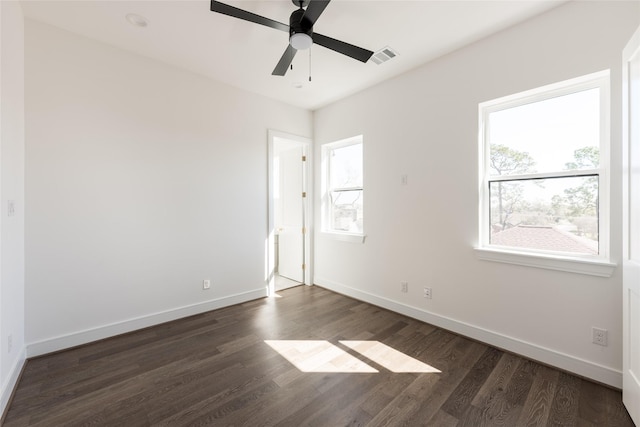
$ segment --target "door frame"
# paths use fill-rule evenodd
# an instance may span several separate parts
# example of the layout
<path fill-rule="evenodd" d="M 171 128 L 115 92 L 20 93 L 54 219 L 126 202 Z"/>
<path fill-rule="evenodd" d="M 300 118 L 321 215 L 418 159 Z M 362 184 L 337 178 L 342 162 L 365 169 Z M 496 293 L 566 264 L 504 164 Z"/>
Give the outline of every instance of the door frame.
<path fill-rule="evenodd" d="M 639 205 L 631 203 L 631 193 L 635 189 L 631 185 L 632 181 L 637 184 L 637 161 L 631 157 L 637 154 L 638 147 L 637 122 L 632 121 L 631 114 L 638 114 L 632 107 L 637 109 L 640 105 L 631 98 L 632 90 L 630 83 L 631 76 L 629 66 L 632 59 L 637 58 L 640 53 L 640 28 L 638 28 L 623 51 L 623 80 L 622 84 L 623 106 L 622 135 L 623 187 L 622 191 L 623 213 L 623 296 L 623 370 L 622 374 L 623 386 L 623 401 L 634 423 L 640 423 L 640 382 L 632 370 L 638 365 L 631 360 L 639 358 L 637 345 L 639 339 L 636 335 L 639 326 L 630 324 L 638 307 L 633 308 L 632 299 L 638 300 L 640 277 L 640 264 L 638 244 L 635 240 L 640 237 L 631 235 L 637 232 L 631 222 L 637 213 L 632 211 Z M 639 92 L 634 92 L 635 97 Z"/>
<path fill-rule="evenodd" d="M 313 198 L 312 139 L 275 130 L 268 129 L 268 193 L 267 208 L 268 214 L 266 252 L 266 282 L 268 295 L 272 297 L 275 293 L 275 222 L 274 201 L 275 189 L 274 174 L 275 140 L 279 138 L 299 143 L 303 150 L 306 160 L 303 170 L 303 190 L 307 193 L 303 201 L 303 225 L 306 230 L 304 241 L 304 259 L 305 267 L 303 284 L 308 285 L 313 284 L 312 246 L 313 234 L 313 209 L 312 202 Z"/>

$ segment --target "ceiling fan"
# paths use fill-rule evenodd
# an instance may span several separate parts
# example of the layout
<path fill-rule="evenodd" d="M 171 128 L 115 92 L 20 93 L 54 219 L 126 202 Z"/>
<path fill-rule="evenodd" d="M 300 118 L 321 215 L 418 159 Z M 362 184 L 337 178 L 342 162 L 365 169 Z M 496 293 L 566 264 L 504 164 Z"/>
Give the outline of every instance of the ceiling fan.
<path fill-rule="evenodd" d="M 216 0 L 211 0 L 211 11 L 220 13 L 290 33 L 289 44 L 271 75 L 284 76 L 293 60 L 298 50 L 308 49 L 314 43 L 363 62 L 367 62 L 374 52 L 347 43 L 318 33 L 313 32 L 313 26 L 328 4 L 330 0 L 292 0 L 293 4 L 299 8 L 290 15 L 289 25 L 222 3 Z"/>

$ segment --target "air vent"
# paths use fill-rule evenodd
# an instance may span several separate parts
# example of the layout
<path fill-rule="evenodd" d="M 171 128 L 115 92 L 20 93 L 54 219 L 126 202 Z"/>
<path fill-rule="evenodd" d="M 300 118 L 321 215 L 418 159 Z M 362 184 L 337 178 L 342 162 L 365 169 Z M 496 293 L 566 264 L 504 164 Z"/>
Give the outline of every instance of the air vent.
<path fill-rule="evenodd" d="M 391 48 L 387 46 L 374 53 L 371 58 L 372 61 L 379 65 L 392 59 L 399 54 Z"/>

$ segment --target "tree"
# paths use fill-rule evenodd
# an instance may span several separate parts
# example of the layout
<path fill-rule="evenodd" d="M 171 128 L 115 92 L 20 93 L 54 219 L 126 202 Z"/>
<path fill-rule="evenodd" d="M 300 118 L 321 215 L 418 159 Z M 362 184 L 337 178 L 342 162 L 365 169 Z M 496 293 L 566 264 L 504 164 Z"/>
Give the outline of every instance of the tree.
<path fill-rule="evenodd" d="M 558 196 L 554 202 L 562 204 L 565 208 L 565 213 L 567 217 L 571 218 L 573 223 L 576 225 L 578 234 L 588 236 L 586 237 L 597 236 L 597 223 L 593 224 L 597 216 L 598 198 L 598 176 L 590 176 L 583 179 L 581 184 L 577 186 L 565 189 L 563 197 Z M 599 166 L 599 148 L 590 146 L 578 149 L 574 151 L 574 157 L 575 161 L 566 163 L 564 168 L 568 170 L 585 169 L 597 169 Z"/>
<path fill-rule="evenodd" d="M 535 161 L 528 152 L 524 152 L 518 151 L 506 146 L 498 144 L 491 144 L 490 165 L 491 169 L 496 172 L 496 175 L 518 174 L 522 174 L 534 172 Z"/>
<path fill-rule="evenodd" d="M 593 146 L 589 146 L 578 149 L 574 151 L 574 157 L 575 161 L 571 162 L 565 163 L 565 169 L 569 170 L 580 169 L 595 169 L 599 167 L 599 149 Z"/>
<path fill-rule="evenodd" d="M 516 150 L 506 146 L 497 144 L 492 144 L 490 148 L 490 167 L 494 175 L 503 175 L 522 174 L 535 172 L 535 161 L 529 153 Z M 518 182 L 505 182 L 499 181 L 495 183 L 496 187 L 497 208 L 497 221 L 492 220 L 492 224 L 496 224 L 500 226 L 502 230 L 506 229 L 509 220 L 511 216 L 521 202 L 523 191 L 522 184 Z"/>

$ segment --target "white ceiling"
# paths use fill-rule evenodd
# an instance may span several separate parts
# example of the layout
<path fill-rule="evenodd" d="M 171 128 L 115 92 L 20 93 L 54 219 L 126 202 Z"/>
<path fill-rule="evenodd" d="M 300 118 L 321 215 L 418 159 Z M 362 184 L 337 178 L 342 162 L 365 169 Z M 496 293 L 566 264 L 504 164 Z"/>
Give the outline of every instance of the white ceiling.
<path fill-rule="evenodd" d="M 474 0 L 470 1 L 390 0 L 333 0 L 315 24 L 314 31 L 374 51 L 390 45 L 400 55 L 385 64 L 362 63 L 320 46 L 313 46 L 311 50 L 311 65 L 312 81 L 308 82 L 309 68 L 309 54 L 305 51 L 299 52 L 293 62 L 294 68 L 283 77 L 270 75 L 288 43 L 288 33 L 209 11 L 210 0 L 136 1 L 96 1 L 22 0 L 23 9 L 26 16 L 103 42 L 204 75 L 221 82 L 307 109 L 315 109 L 416 67 L 421 64 L 562 4 L 565 0 Z M 290 0 L 224 0 L 223 2 L 287 24 L 290 14 L 295 8 Z M 124 17 L 130 13 L 137 13 L 149 20 L 146 28 L 134 27 Z"/>

